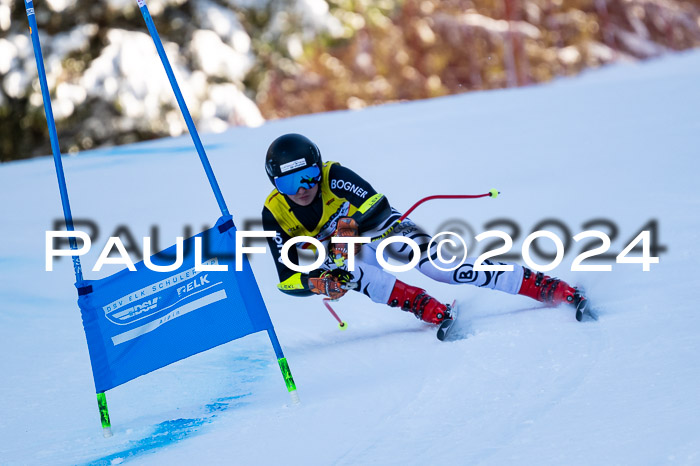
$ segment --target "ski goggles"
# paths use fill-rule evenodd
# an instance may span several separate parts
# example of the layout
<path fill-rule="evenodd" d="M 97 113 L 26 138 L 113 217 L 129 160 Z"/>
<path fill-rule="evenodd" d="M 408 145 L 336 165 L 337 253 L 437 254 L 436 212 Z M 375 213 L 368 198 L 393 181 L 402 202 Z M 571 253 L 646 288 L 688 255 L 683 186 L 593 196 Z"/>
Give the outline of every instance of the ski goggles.
<path fill-rule="evenodd" d="M 311 166 L 299 171 L 277 177 L 274 180 L 275 185 L 280 192 L 287 195 L 295 195 L 300 188 L 311 189 L 321 180 L 321 169 L 316 165 Z"/>

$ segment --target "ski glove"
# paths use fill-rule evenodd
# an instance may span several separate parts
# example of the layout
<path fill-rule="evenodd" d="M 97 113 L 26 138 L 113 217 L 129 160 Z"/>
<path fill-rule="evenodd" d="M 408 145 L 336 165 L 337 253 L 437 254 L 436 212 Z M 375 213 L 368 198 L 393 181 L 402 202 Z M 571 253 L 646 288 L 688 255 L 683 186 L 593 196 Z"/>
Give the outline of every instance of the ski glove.
<path fill-rule="evenodd" d="M 308 284 L 309 290 L 316 294 L 326 295 L 332 299 L 336 300 L 343 296 L 352 286 L 353 275 L 351 273 L 341 269 L 328 270 L 322 269 L 318 269 L 309 273 Z"/>
<path fill-rule="evenodd" d="M 338 237 L 355 237 L 359 236 L 359 227 L 356 221 L 350 217 L 342 217 L 339 218 L 335 232 L 333 236 Z M 346 261 L 348 257 L 348 243 L 330 243 L 330 256 L 338 267 L 345 267 Z M 362 244 L 354 244 L 355 251 L 354 252 L 356 256 L 361 248 Z"/>

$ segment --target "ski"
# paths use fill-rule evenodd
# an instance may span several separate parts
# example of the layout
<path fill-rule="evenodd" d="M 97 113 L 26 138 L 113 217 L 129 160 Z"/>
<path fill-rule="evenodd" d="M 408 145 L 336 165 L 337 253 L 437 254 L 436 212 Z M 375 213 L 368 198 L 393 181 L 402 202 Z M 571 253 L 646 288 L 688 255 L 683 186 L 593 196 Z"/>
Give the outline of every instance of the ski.
<path fill-rule="evenodd" d="M 574 300 L 573 304 L 576 309 L 576 320 L 580 322 L 587 320 L 598 320 L 597 313 L 592 309 L 590 301 L 585 297 L 585 290 L 581 288 L 577 288 L 574 296 Z"/>
<path fill-rule="evenodd" d="M 450 341 L 456 339 L 453 331 L 458 314 L 458 310 L 455 299 L 452 304 L 448 306 L 449 316 L 444 319 L 440 324 L 437 331 L 437 336 L 438 340 L 443 341 Z"/>

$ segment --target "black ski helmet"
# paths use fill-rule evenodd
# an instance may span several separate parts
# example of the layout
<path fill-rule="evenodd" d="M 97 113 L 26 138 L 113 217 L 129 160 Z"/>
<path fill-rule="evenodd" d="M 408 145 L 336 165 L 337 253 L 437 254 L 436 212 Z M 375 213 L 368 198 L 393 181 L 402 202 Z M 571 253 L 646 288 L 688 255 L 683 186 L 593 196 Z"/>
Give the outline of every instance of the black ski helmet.
<path fill-rule="evenodd" d="M 302 135 L 293 133 L 280 136 L 272 142 L 268 149 L 265 162 L 265 167 L 268 177 L 274 186 L 274 178 L 285 174 L 292 173 L 301 169 L 314 165 L 321 169 L 323 165 L 320 152 L 317 146 L 309 139 Z M 284 170 L 284 165 L 289 164 L 294 162 L 295 169 Z"/>

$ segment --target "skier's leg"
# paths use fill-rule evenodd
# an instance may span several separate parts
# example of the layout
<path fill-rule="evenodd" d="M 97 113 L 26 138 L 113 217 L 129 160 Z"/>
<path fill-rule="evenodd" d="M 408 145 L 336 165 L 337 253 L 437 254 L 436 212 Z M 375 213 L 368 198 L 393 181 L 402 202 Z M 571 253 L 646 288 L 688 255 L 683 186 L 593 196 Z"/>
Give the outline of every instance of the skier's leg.
<path fill-rule="evenodd" d="M 475 258 L 467 258 L 463 264 L 454 270 L 442 270 L 434 265 L 438 264 L 443 269 L 449 268 L 450 264 L 441 264 L 437 252 L 437 243 L 435 242 L 428 248 L 431 238 L 407 218 L 394 230 L 393 235 L 401 235 L 415 241 L 420 248 L 421 256 L 417 267 L 420 272 L 437 281 L 452 284 L 470 284 L 475 286 L 493 289 L 511 294 L 518 294 L 527 296 L 538 301 L 554 305 L 566 303 L 578 306 L 580 301 L 586 299 L 578 289 L 559 279 L 547 276 L 542 273 L 536 273 L 525 267 L 513 263 L 495 262 L 499 265 L 513 265 L 513 271 L 475 271 L 473 267 Z M 394 243 L 388 247 L 394 255 L 410 261 L 413 256 L 413 250 L 405 243 Z M 490 260 L 484 260 L 484 265 L 495 265 Z M 376 245 L 372 245 L 376 250 Z"/>
<path fill-rule="evenodd" d="M 399 307 L 403 310 L 412 312 L 417 318 L 430 323 L 440 323 L 446 316 L 446 306 L 429 295 L 422 289 L 405 284 L 389 273 L 378 267 L 358 260 L 353 273 L 356 290 L 366 295 L 375 302 L 386 304 L 392 307 Z"/>
<path fill-rule="evenodd" d="M 437 252 L 437 242 L 433 242 L 430 246 L 431 237 L 409 219 L 406 219 L 393 230 L 392 236 L 400 235 L 416 242 L 421 252 L 420 259 L 416 268 L 423 274 L 439 282 L 451 284 L 470 284 L 475 286 L 499 290 L 511 294 L 517 294 L 522 282 L 523 270 L 520 265 L 497 262 L 503 265 L 513 265 L 513 271 L 509 272 L 503 271 L 495 272 L 473 271 L 474 258 L 467 258 L 463 264 L 454 270 L 440 270 L 450 268 L 452 264 L 440 262 Z M 386 247 L 394 257 L 410 262 L 413 257 L 414 252 L 407 243 L 394 243 Z M 484 265 L 493 265 L 491 261 L 485 260 Z M 377 244 L 372 242 L 371 246 L 376 250 Z"/>
<path fill-rule="evenodd" d="M 364 294 L 370 298 L 373 302 L 385 304 L 388 303 L 389 297 L 396 281 L 396 277 L 378 267 L 358 261 L 356 261 L 354 270 L 351 272 L 354 278 L 355 290 Z"/>

